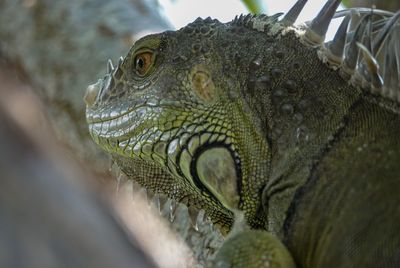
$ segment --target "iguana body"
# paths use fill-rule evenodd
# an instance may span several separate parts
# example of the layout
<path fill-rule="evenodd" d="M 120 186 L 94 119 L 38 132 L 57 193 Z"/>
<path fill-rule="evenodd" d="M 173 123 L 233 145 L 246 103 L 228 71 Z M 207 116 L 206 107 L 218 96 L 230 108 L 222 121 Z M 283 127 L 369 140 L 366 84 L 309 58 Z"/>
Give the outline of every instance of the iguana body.
<path fill-rule="evenodd" d="M 197 208 L 204 208 L 208 216 L 225 231 L 231 228 L 235 216 L 242 211 L 249 226 L 265 232 L 245 231 L 228 240 L 217 257 L 216 265 L 227 263 L 235 265 L 285 267 L 293 265 L 291 258 L 279 240 L 283 242 L 299 267 L 395 267 L 400 265 L 400 235 L 398 228 L 400 221 L 400 109 L 397 99 L 400 95 L 399 80 L 400 52 L 398 26 L 386 22 L 389 38 L 381 46 L 385 60 L 384 73 L 379 72 L 374 58 L 380 45 L 379 39 L 369 48 L 369 29 L 382 29 L 365 17 L 348 43 L 343 62 L 335 56 L 343 43 L 336 40 L 324 49 L 320 46 L 327 26 L 339 1 L 330 1 L 309 27 L 289 27 L 295 16 L 290 13 L 279 23 L 276 16 L 242 16 L 227 24 L 209 19 L 199 19 L 178 31 L 148 36 L 138 41 L 114 70 L 111 64 L 105 78 L 89 88 L 86 98 L 88 104 L 87 118 L 92 136 L 101 147 L 112 154 L 115 161 L 127 175 L 146 187 Z M 359 46 L 365 55 L 357 60 Z M 331 69 L 320 58 L 335 66 Z M 366 44 L 363 49 L 356 41 Z"/>

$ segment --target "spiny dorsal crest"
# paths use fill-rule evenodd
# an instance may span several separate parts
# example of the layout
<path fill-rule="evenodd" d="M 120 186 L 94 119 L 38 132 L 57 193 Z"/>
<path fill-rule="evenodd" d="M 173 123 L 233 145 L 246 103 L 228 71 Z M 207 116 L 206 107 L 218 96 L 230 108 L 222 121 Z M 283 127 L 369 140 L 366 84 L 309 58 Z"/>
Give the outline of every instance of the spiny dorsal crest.
<path fill-rule="evenodd" d="M 400 104 L 400 11 L 393 13 L 381 10 L 362 8 L 349 9 L 336 12 L 341 0 L 328 0 L 317 16 L 303 28 L 297 27 L 301 30 L 300 39 L 307 46 L 317 47 L 319 57 L 332 68 L 340 71 L 343 77 L 355 86 L 394 101 Z M 298 0 L 296 3 L 279 23 L 288 26 L 292 26 L 308 0 Z M 325 35 L 333 18 L 344 17 L 332 41 L 325 42 Z M 356 21 L 360 21 L 355 28 L 349 26 Z"/>
<path fill-rule="evenodd" d="M 233 21 L 230 22 L 230 25 L 234 25 L 241 26 L 249 28 L 254 29 L 261 32 L 267 32 L 267 30 L 271 28 L 272 25 L 275 25 L 279 18 L 283 13 L 278 13 L 271 16 L 268 16 L 264 14 L 258 14 L 256 15 L 252 14 L 236 16 Z"/>
<path fill-rule="evenodd" d="M 202 34 L 204 36 L 208 36 L 212 35 L 215 31 L 217 27 L 219 27 L 223 24 L 217 20 L 210 17 L 205 18 L 207 19 L 203 19 L 199 16 L 196 20 L 184 27 L 179 30 L 179 31 L 183 31 L 185 34 L 190 35 Z"/>
<path fill-rule="evenodd" d="M 303 44 L 308 46 L 317 47 L 319 56 L 329 67 L 340 71 L 343 77 L 355 86 L 400 103 L 400 11 L 396 13 L 381 10 L 364 8 L 358 8 L 336 11 L 341 1 L 337 0 L 328 0 L 317 16 L 305 25 L 295 27 Z M 292 27 L 308 0 L 298 0 L 280 21 L 277 20 L 283 13 L 268 16 L 263 14 L 259 15 L 240 15 L 229 24 L 241 26 L 272 34 L 287 27 Z M 344 17 L 332 41 L 325 42 L 325 36 L 332 19 Z M 349 26 L 359 21 L 355 28 Z"/>
<path fill-rule="evenodd" d="M 301 41 L 305 45 L 318 48 L 318 54 L 321 60 L 331 68 L 339 71 L 343 77 L 355 86 L 396 102 L 400 105 L 400 10 L 396 13 L 374 9 L 358 8 L 336 11 L 342 0 L 328 0 L 317 16 L 304 26 L 293 27 L 298 30 Z M 292 27 L 308 0 L 298 0 L 279 22 L 278 20 L 282 13 L 269 16 L 264 14 L 254 15 L 253 14 L 236 16 L 229 24 L 241 26 L 274 35 L 286 28 Z M 204 31 L 204 35 L 212 35 L 216 28 L 223 23 L 209 17 L 205 19 L 198 18 L 192 23 L 181 29 L 188 34 L 195 34 L 195 28 L 199 28 Z M 325 42 L 325 36 L 332 19 L 344 17 L 332 41 Z M 114 67 L 108 63 L 108 73 L 115 74 Z M 355 28 L 349 27 L 355 21 L 359 21 Z M 197 27 L 200 23 L 203 27 Z"/>

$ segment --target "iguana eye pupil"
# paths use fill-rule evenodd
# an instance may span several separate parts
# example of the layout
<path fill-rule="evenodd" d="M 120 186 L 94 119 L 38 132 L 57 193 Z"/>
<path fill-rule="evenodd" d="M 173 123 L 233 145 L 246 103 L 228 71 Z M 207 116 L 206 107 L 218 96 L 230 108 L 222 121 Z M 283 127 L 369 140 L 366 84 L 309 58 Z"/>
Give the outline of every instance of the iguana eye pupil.
<path fill-rule="evenodd" d="M 144 66 L 144 60 L 141 58 L 140 57 L 137 61 L 138 68 L 143 68 Z"/>
<path fill-rule="evenodd" d="M 152 53 L 148 52 L 142 52 L 135 57 L 135 62 L 134 60 L 135 67 L 134 65 L 135 70 L 138 75 L 143 76 L 147 73 L 150 68 L 152 64 Z"/>

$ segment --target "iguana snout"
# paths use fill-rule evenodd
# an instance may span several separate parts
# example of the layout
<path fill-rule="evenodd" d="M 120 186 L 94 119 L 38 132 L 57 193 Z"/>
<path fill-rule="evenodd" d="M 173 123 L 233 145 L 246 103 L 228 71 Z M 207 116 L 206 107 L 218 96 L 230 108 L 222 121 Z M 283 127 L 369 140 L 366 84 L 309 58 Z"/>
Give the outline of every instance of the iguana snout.
<path fill-rule="evenodd" d="M 92 106 L 95 102 L 98 95 L 102 87 L 102 80 L 99 80 L 97 83 L 89 85 L 85 93 L 84 100 L 87 106 Z"/>

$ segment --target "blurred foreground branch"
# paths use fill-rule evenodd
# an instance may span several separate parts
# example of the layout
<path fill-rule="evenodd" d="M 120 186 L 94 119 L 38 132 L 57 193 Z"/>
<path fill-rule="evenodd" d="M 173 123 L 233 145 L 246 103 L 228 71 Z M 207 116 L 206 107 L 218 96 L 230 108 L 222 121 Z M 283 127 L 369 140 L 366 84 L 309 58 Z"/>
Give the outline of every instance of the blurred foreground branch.
<path fill-rule="evenodd" d="M 12 78 L 14 73 L 0 69 L 0 74 L 8 74 L 0 77 L 0 149 L 0 267 L 149 267 L 192 267 L 194 262 L 189 251 L 182 240 L 177 239 L 164 222 L 150 210 L 147 201 L 138 196 L 133 199 L 131 195 L 121 195 L 111 198 L 94 183 L 94 179 L 88 181 L 89 174 L 83 170 L 71 159 L 65 157 L 48 129 L 35 127 L 41 123 L 42 112 L 33 95 L 28 91 L 26 86 L 16 83 Z"/>
<path fill-rule="evenodd" d="M 126 233 L 112 214 L 108 205 L 85 184 L 77 168 L 61 160 L 57 151 L 50 148 L 43 148 L 44 142 L 36 142 L 34 135 L 28 135 L 30 129 L 25 129 L 19 125 L 18 121 L 28 123 L 23 119 L 18 119 L 19 114 L 11 114 L 0 104 L 0 147 L 2 151 L 0 155 L 0 267 L 151 267 L 155 267 L 152 261 L 143 252 L 134 238 Z M 30 110 L 33 105 L 26 103 L 22 99 L 26 109 L 36 114 L 34 110 Z M 32 127 L 27 123 L 25 127 Z"/>
<path fill-rule="evenodd" d="M 133 192 L 128 192 L 128 201 L 117 201 L 116 210 L 103 202 L 96 193 L 100 189 L 87 189 L 87 178 L 105 176 L 111 166 L 109 158 L 97 149 L 88 134 L 85 119 L 83 97 L 86 86 L 101 77 L 105 71 L 107 58 L 116 59 L 127 52 L 135 39 L 151 31 L 167 29 L 169 25 L 156 13 L 155 1 L 127 0 L 76 0 L 72 1 L 52 0 L 28 0 L 22 1 L 0 0 L 0 104 L 2 116 L 8 114 L 9 118 L 3 119 L 25 127 L 6 134 L 1 142 L 10 142 L 9 146 L 2 148 L 0 168 L 7 171 L 0 193 L 0 219 L 5 219 L 5 225 L 0 221 L 0 240 L 5 236 L 4 245 L 0 243 L 0 267 L 74 267 L 124 267 L 128 262 L 133 267 L 148 267 L 153 265 L 143 253 L 142 247 L 158 267 L 195 267 L 194 258 L 202 263 L 222 244 L 222 237 L 204 217 L 204 213 L 195 214 L 193 221 L 184 205 L 173 206 L 170 200 L 159 208 L 170 222 L 171 228 L 181 234 L 182 240 L 172 234 L 168 225 L 150 213 L 147 201 L 132 201 Z M 33 137 L 43 148 L 56 148 L 50 155 L 43 155 L 44 151 L 36 149 L 35 145 L 29 146 L 22 152 L 13 143 L 19 143 L 26 135 L 28 140 Z M 117 212 L 135 236 L 133 246 L 129 235 L 112 216 Z M 39 98 L 44 115 L 36 108 L 30 91 L 34 91 Z M 58 141 L 54 143 L 47 122 L 44 117 L 49 119 L 52 132 L 56 133 Z M 61 142 L 69 151 L 67 159 L 63 156 L 65 150 L 56 149 Z M 15 73 L 27 83 L 20 85 L 15 78 Z M 20 133 L 21 137 L 8 141 L 14 132 Z M 9 150 L 16 150 L 13 158 L 7 159 Z M 76 159 L 83 165 L 65 164 Z M 83 174 L 80 165 L 90 172 Z M 18 167 L 22 169 L 22 173 L 14 174 Z M 17 263 L 18 256 L 27 261 Z M 16 246 L 3 250 L 7 244 Z M 183 241 L 187 242 L 194 254 L 186 246 Z M 24 189 L 18 193 L 14 192 L 19 188 Z M 29 160 L 25 159 L 25 155 L 29 155 Z"/>
<path fill-rule="evenodd" d="M 16 68 L 20 76 L 26 79 L 43 102 L 46 113 L 60 142 L 66 146 L 71 154 L 99 175 L 106 173 L 110 167 L 110 159 L 98 149 L 90 139 L 85 122 L 85 106 L 82 99 L 87 85 L 97 80 L 105 72 L 107 57 L 116 60 L 127 52 L 135 40 L 146 33 L 168 29 L 170 25 L 159 14 L 156 0 L 147 1 L 143 0 L 75 0 L 71 1 L 57 0 L 1 0 L 0 5 L 0 58 L 7 59 L 6 69 Z"/>

